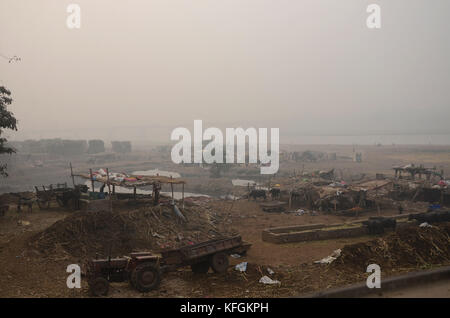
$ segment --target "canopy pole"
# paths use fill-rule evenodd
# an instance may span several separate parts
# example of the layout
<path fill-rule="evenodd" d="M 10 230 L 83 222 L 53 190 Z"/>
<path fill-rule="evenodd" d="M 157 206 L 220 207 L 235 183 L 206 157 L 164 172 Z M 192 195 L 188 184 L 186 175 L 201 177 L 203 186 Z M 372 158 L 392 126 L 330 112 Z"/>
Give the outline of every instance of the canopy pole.
<path fill-rule="evenodd" d="M 90 173 L 91 186 L 92 192 L 96 192 L 95 191 L 93 176 L 92 169 L 89 169 Z"/>
<path fill-rule="evenodd" d="M 107 182 L 109 194 L 110 208 L 110 212 L 112 212 L 112 201 L 111 190 L 109 176 L 109 170 L 110 169 L 106 168 L 107 178 Z"/>
<path fill-rule="evenodd" d="M 73 184 L 74 188 L 75 186 L 74 178 L 73 171 L 73 170 L 71 162 L 70 161 L 70 166 L 71 176 Z"/>
<path fill-rule="evenodd" d="M 110 169 L 106 168 L 107 178 L 107 183 L 109 195 L 111 195 L 111 190 L 109 176 L 109 170 Z"/>

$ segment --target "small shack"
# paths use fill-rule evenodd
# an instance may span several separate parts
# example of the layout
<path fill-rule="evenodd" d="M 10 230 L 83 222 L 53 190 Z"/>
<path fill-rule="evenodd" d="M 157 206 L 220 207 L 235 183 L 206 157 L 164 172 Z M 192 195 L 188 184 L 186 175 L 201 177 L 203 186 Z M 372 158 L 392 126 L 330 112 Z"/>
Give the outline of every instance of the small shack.
<path fill-rule="evenodd" d="M 106 185 L 109 195 L 116 196 L 116 187 L 121 187 L 133 189 L 133 198 L 136 199 L 137 189 L 149 186 L 152 186 L 153 192 L 153 197 L 159 199 L 159 191 L 164 184 L 169 184 L 171 189 L 172 199 L 174 201 L 174 185 L 182 185 L 182 202 L 184 207 L 184 186 L 186 182 L 182 179 L 163 176 L 150 176 L 128 175 L 124 173 L 111 173 L 108 168 L 105 170 L 101 169 L 94 172 L 90 169 L 89 173 L 71 174 L 75 177 L 79 177 L 91 181 L 91 188 L 92 192 L 95 192 L 95 182 L 99 182 L 103 185 L 103 189 Z"/>

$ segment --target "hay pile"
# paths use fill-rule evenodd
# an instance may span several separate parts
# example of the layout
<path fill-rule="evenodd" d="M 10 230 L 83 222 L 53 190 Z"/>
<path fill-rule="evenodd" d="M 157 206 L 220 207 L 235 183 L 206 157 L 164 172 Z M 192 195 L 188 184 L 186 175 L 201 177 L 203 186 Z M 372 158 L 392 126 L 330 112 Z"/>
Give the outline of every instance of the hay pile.
<path fill-rule="evenodd" d="M 382 269 L 397 269 L 413 267 L 425 267 L 432 264 L 436 265 L 450 262 L 450 224 L 446 223 L 428 228 L 413 227 L 400 229 L 390 235 L 363 243 L 359 243 L 345 246 L 342 250 L 341 256 L 332 264 L 340 269 L 359 271 L 365 271 L 368 265 L 373 263 L 380 265 Z"/>
<path fill-rule="evenodd" d="M 101 256 L 106 256 L 111 252 L 111 256 L 119 256 L 127 254 L 133 251 L 151 250 L 155 252 L 168 248 L 173 248 L 200 242 L 234 233 L 222 225 L 227 224 L 221 218 L 219 214 L 208 209 L 197 207 L 187 207 L 183 212 L 188 222 L 182 222 L 175 214 L 170 206 L 153 207 L 149 206 L 130 211 L 119 211 L 77 212 L 58 222 L 32 237 L 29 243 L 30 246 L 47 255 L 55 254 L 61 248 L 70 255 L 83 258 L 93 257 L 97 253 Z"/>

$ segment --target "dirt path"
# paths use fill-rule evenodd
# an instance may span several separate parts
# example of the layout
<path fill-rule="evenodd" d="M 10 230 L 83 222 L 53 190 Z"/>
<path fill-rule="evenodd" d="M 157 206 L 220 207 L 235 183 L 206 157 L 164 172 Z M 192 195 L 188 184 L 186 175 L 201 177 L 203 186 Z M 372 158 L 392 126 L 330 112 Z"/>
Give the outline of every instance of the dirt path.
<path fill-rule="evenodd" d="M 439 281 L 427 284 L 424 284 L 398 290 L 380 293 L 376 295 L 371 295 L 367 298 L 450 298 L 450 280 L 445 280 L 443 281 Z"/>

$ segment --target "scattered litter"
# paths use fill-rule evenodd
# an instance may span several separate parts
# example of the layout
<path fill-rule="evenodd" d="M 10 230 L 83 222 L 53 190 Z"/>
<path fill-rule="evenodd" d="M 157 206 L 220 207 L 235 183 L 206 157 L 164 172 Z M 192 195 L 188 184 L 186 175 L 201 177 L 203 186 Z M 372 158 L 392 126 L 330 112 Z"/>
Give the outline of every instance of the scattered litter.
<path fill-rule="evenodd" d="M 269 277 L 267 276 L 263 276 L 259 281 L 260 283 L 267 284 L 281 284 L 281 282 L 277 280 L 273 280 Z"/>
<path fill-rule="evenodd" d="M 186 219 L 177 206 L 172 199 L 172 203 L 175 214 L 183 221 L 186 222 L 188 221 Z"/>
<path fill-rule="evenodd" d="M 426 222 L 424 222 L 420 224 L 419 227 L 424 228 L 429 228 L 433 227 L 433 226 Z"/>
<path fill-rule="evenodd" d="M 164 239 L 164 236 L 161 235 L 155 232 L 155 233 L 152 234 L 153 237 L 158 237 L 156 238 Z"/>
<path fill-rule="evenodd" d="M 296 216 L 301 216 L 306 214 L 310 214 L 312 216 L 316 216 L 317 214 L 317 212 L 315 211 L 306 211 L 302 209 L 299 209 L 294 212 L 295 217 Z"/>
<path fill-rule="evenodd" d="M 271 275 L 273 275 L 275 273 L 271 268 L 267 268 L 267 272 Z"/>
<path fill-rule="evenodd" d="M 336 249 L 338 250 L 333 251 L 333 253 L 329 256 L 322 259 L 313 263 L 317 264 L 330 264 L 335 260 L 341 255 L 341 249 Z"/>
<path fill-rule="evenodd" d="M 17 222 L 19 224 L 17 225 L 28 226 L 32 224 L 28 221 L 20 220 Z"/>
<path fill-rule="evenodd" d="M 237 254 L 233 254 L 229 255 L 233 258 L 237 258 L 235 259 L 240 258 L 241 258 L 241 255 Z"/>
<path fill-rule="evenodd" d="M 439 204 L 432 204 L 434 205 L 430 205 L 428 208 L 429 211 L 432 211 L 441 209 L 441 205 Z"/>
<path fill-rule="evenodd" d="M 245 272 L 247 268 L 247 262 L 243 262 L 239 264 L 238 263 L 235 267 L 235 270 L 237 270 L 241 272 Z"/>

